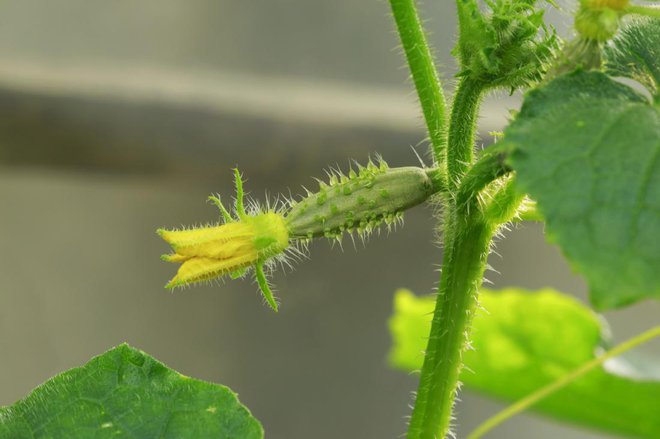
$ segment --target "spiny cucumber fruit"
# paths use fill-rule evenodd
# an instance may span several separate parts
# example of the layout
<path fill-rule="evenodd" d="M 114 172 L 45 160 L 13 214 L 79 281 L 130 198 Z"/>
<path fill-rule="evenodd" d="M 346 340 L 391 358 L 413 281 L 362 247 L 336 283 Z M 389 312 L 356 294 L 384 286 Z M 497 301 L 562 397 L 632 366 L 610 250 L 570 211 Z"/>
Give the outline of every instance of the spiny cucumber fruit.
<path fill-rule="evenodd" d="M 389 168 L 383 160 L 376 164 L 370 162 L 366 167 L 358 166 L 358 172 L 351 170 L 348 175 L 332 174 L 328 183 L 319 181 L 319 192 L 309 193 L 307 197 L 297 202 L 293 203 L 285 215 L 285 221 L 291 239 L 309 239 L 322 236 L 335 239 L 345 232 L 356 231 L 361 234 L 368 233 L 384 223 L 390 225 L 401 219 L 403 211 L 421 203 L 437 192 L 432 177 L 437 171 L 414 167 Z"/>
<path fill-rule="evenodd" d="M 268 269 L 277 260 L 286 264 L 286 253 L 296 256 L 300 251 L 293 241 L 304 244 L 309 239 L 320 236 L 339 239 L 342 233 L 355 231 L 364 236 L 383 223 L 390 225 L 401 218 L 404 210 L 421 203 L 443 188 L 445 179 L 438 169 L 425 169 L 414 167 L 390 168 L 381 160 L 377 165 L 370 161 L 366 167 L 358 166 L 358 172 L 351 170 L 348 175 L 332 174 L 328 184 L 321 182 L 318 193 L 309 193 L 302 200 L 264 209 L 255 204 L 249 213 L 245 210 L 243 183 L 239 172 L 235 168 L 236 196 L 233 215 L 223 205 L 219 197 L 209 197 L 221 212 L 222 223 L 202 227 L 179 230 L 158 229 L 160 236 L 172 246 L 173 253 L 162 256 L 165 261 L 181 263 L 175 277 L 166 285 L 170 288 L 202 282 L 228 275 L 234 278 L 243 276 L 249 268 L 253 268 L 257 282 L 268 304 L 277 312 L 278 306 L 266 277 Z"/>

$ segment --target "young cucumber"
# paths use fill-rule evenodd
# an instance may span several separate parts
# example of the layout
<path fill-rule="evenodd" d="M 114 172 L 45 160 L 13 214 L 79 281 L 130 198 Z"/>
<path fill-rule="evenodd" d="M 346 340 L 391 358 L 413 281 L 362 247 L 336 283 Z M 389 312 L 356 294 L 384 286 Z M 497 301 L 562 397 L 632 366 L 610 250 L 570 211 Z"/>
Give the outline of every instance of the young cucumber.
<path fill-rule="evenodd" d="M 436 170 L 427 170 L 415 167 L 390 168 L 382 161 L 379 165 L 371 163 L 366 167 L 361 167 L 358 172 L 350 171 L 348 176 L 340 175 L 332 175 L 328 184 L 320 182 L 319 192 L 311 194 L 293 205 L 286 215 L 285 221 L 291 239 L 308 239 L 321 236 L 336 238 L 344 232 L 368 233 L 383 223 L 390 224 L 400 218 L 404 210 L 423 202 L 436 192 L 431 176 Z"/>

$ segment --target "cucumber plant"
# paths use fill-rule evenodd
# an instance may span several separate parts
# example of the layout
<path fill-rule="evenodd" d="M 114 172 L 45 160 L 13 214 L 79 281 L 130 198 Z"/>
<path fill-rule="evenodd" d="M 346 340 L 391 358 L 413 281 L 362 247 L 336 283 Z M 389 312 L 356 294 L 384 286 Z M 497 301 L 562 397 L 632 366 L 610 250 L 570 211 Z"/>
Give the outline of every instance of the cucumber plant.
<path fill-rule="evenodd" d="M 395 342 L 390 357 L 393 367 L 421 372 L 407 435 L 409 439 L 445 438 L 452 433 L 453 407 L 461 380 L 469 387 L 518 403 L 486 422 L 469 436 L 476 439 L 507 418 L 531 406 L 551 416 L 615 433 L 651 438 L 660 437 L 660 383 L 649 378 L 638 380 L 608 371 L 602 363 L 660 334 L 658 326 L 602 355 L 597 355 L 606 345 L 603 324 L 591 309 L 553 290 L 533 292 L 512 288 L 497 292 L 484 290 L 481 284 L 492 242 L 512 221 L 544 221 L 548 236 L 559 245 L 572 267 L 586 278 L 595 310 L 618 308 L 643 300 L 660 299 L 660 97 L 660 10 L 654 5 L 631 5 L 628 0 L 580 0 L 575 9 L 575 37 L 565 42 L 544 20 L 544 8 L 557 6 L 533 0 L 457 0 L 458 38 L 454 53 L 460 67 L 452 103 L 448 106 L 414 0 L 390 0 L 390 5 L 427 127 L 432 166 L 391 168 L 381 159 L 354 166 L 345 174 L 332 170 L 313 193 L 264 205 L 245 200 L 240 172 L 235 169 L 236 197 L 230 212 L 218 197 L 209 198 L 220 210 L 220 222 L 205 227 L 157 232 L 173 249 L 163 260 L 181 265 L 168 287 L 173 288 L 223 277 L 241 278 L 252 271 L 267 303 L 276 312 L 279 306 L 266 277 L 277 265 L 308 251 L 308 242 L 319 237 L 340 241 L 344 235 L 363 237 L 382 227 L 390 228 L 400 223 L 404 210 L 428 201 L 439 206 L 443 250 L 442 271 L 436 296 L 417 298 L 407 290 L 397 291 L 390 327 Z M 228 389 L 193 380 L 189 381 L 139 351 L 123 345 L 46 383 L 17 404 L 0 409 L 0 437 L 185 437 L 263 437 L 263 429 Z M 479 109 L 484 95 L 497 90 L 526 92 L 523 105 L 495 144 L 479 150 L 475 142 Z M 138 406 L 125 395 L 138 391 L 148 407 Z M 56 411 L 59 404 L 76 405 L 78 412 Z M 492 314 L 476 315 L 480 305 Z M 113 380 L 117 373 L 134 378 Z M 462 373 L 465 364 L 476 373 Z M 86 379 L 97 372 L 100 380 Z"/>

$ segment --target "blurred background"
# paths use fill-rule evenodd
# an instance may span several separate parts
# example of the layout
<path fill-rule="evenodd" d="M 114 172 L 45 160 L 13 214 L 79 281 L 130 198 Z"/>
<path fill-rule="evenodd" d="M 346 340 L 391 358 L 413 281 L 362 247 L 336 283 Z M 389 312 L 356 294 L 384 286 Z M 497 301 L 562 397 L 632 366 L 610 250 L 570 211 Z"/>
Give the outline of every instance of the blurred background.
<path fill-rule="evenodd" d="M 248 179 L 247 188 L 255 199 L 282 192 L 297 194 L 330 165 L 347 168 L 349 158 L 363 162 L 378 152 L 392 165 L 415 165 L 426 154 L 425 133 L 385 0 L 314 0 L 23 0 L 0 2 L 0 405 L 13 403 L 49 377 L 125 341 L 187 375 L 230 386 L 264 425 L 268 439 L 395 438 L 403 435 L 416 378 L 390 369 L 385 361 L 390 343 L 387 327 L 394 289 L 405 286 L 420 294 L 430 293 L 437 281 L 441 251 L 434 243 L 432 208 L 419 206 L 406 214 L 406 225 L 386 238 L 373 237 L 366 246 L 345 240 L 343 250 L 322 240 L 311 245 L 311 259 L 273 277 L 283 306 L 277 316 L 265 306 L 250 279 L 171 292 L 162 288 L 177 268 L 158 259 L 168 248 L 155 234 L 156 228 L 215 221 L 218 211 L 204 201 L 210 193 L 232 196 L 231 168 L 238 165 Z M 487 274 L 495 286 L 553 287 L 586 300 L 586 287 L 581 278 L 572 273 L 556 248 L 545 243 L 542 225 L 526 224 L 516 226 L 498 245 L 490 263 L 500 272 Z M 449 92 L 455 67 L 450 56 L 455 26 L 453 2 L 434 1 L 422 6 Z M 493 432 L 489 438 L 603 438 L 602 434 L 561 425 L 533 415 L 521 415 Z M 659 303 L 647 302 L 606 315 L 617 342 L 658 323 Z M 504 405 L 464 391 L 458 409 L 458 438 Z M 483 144 L 491 142 L 489 132 L 502 128 L 519 97 L 495 96 L 484 102 L 480 124 Z M 552 21 L 566 33 L 569 13 L 553 13 Z M 658 343 L 644 347 L 647 352 L 660 352 Z"/>

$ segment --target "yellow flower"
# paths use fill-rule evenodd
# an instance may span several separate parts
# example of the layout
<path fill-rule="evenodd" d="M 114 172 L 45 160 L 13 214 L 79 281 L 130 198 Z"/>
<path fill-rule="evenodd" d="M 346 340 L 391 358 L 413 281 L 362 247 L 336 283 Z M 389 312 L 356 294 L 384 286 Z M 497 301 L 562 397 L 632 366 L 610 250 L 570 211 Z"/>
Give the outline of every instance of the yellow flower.
<path fill-rule="evenodd" d="M 272 212 L 249 217 L 241 221 L 224 224 L 219 226 L 177 231 L 159 230 L 160 236 L 171 245 L 175 253 L 162 256 L 165 261 L 182 263 L 175 277 L 168 283 L 166 287 L 174 287 L 207 280 L 236 272 L 249 267 L 283 251 L 288 246 L 288 235 L 282 216 Z"/>
<path fill-rule="evenodd" d="M 237 192 L 237 199 L 235 208 L 237 219 L 233 219 L 217 197 L 209 197 L 220 209 L 226 223 L 216 226 L 174 231 L 161 229 L 157 232 L 173 249 L 174 253 L 161 256 L 164 261 L 182 263 L 176 275 L 165 287 L 172 288 L 209 280 L 226 275 L 241 276 L 249 267 L 254 267 L 258 283 L 267 301 L 276 312 L 277 304 L 268 285 L 263 268 L 264 264 L 271 258 L 283 253 L 289 245 L 289 234 L 282 215 L 272 211 L 250 215 L 246 213 L 243 204 L 243 192 L 240 174 L 235 169 Z"/>

